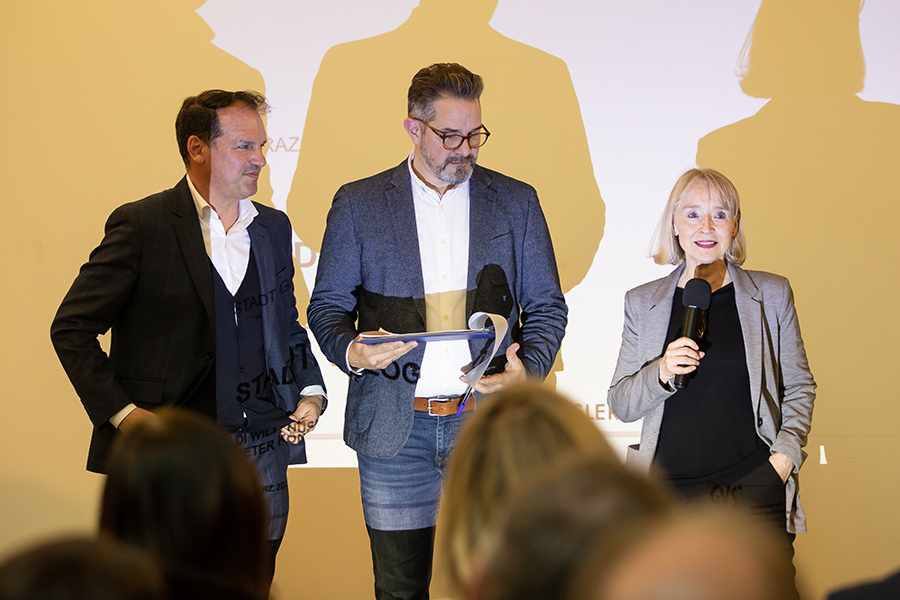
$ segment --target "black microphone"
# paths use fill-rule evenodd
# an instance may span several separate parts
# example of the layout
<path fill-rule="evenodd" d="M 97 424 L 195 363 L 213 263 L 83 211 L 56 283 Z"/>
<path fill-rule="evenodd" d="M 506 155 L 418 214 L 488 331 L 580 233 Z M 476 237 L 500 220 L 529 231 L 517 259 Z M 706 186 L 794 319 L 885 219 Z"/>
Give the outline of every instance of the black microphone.
<path fill-rule="evenodd" d="M 702 323 L 703 311 L 708 310 L 711 300 L 711 286 L 705 279 L 693 278 L 685 285 L 683 293 L 683 303 L 685 310 L 683 329 L 683 336 L 688 337 L 698 343 L 702 333 Z M 675 388 L 682 389 L 687 387 L 690 374 L 677 374 L 674 380 Z"/>

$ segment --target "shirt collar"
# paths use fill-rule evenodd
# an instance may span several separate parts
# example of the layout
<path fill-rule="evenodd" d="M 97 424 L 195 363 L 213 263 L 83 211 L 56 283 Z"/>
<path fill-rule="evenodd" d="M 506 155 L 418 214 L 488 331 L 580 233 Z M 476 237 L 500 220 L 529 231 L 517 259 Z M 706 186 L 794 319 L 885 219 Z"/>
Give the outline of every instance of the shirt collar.
<path fill-rule="evenodd" d="M 195 187 L 189 174 L 186 177 L 188 185 L 199 219 L 208 224 L 215 213 L 211 206 L 199 193 Z M 248 197 L 239 201 L 238 210 L 238 219 L 234 225 L 244 229 L 255 217 L 259 212 Z M 214 218 L 218 219 L 217 213 Z"/>

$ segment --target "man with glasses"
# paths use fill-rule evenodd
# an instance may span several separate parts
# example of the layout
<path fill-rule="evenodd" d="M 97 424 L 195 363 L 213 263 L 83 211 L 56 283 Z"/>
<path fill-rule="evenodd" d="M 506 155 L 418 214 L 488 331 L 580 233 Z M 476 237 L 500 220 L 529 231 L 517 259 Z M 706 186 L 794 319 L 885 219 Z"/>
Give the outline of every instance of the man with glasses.
<path fill-rule="evenodd" d="M 342 187 L 335 196 L 326 227 L 315 286 L 308 308 L 309 324 L 327 358 L 350 375 L 344 431 L 345 442 L 357 452 L 364 512 L 373 555 L 376 599 L 428 599 L 435 527 L 443 474 L 459 427 L 484 396 L 529 376 L 543 378 L 549 373 L 564 334 L 567 315 L 548 229 L 533 187 L 476 165 L 479 150 L 491 134 L 481 121 L 482 78 L 457 64 L 441 63 L 419 70 L 408 90 L 408 117 L 403 123 L 415 149 L 398 167 Z M 397 333 L 466 329 L 468 317 L 478 310 L 506 317 L 510 334 L 503 340 L 497 366 L 476 384 L 471 401 L 461 402 L 470 392 L 460 373 L 484 345 L 482 341 L 355 343 L 360 332 L 382 330 Z"/>

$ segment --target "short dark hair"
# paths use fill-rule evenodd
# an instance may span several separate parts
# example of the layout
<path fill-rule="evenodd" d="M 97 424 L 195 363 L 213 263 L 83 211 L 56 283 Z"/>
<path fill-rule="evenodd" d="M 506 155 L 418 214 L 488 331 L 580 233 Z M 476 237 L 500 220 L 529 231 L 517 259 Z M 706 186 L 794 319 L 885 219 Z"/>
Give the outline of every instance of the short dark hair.
<path fill-rule="evenodd" d="M 203 91 L 199 95 L 186 97 L 177 116 L 175 124 L 176 137 L 180 153 L 185 164 L 189 164 L 187 141 L 191 136 L 196 135 L 208 145 L 222 134 L 217 111 L 235 104 L 243 104 L 256 111 L 261 115 L 268 113 L 269 106 L 264 95 L 252 90 L 231 92 L 217 89 Z"/>
<path fill-rule="evenodd" d="M 434 118 L 434 101 L 443 97 L 465 100 L 479 100 L 484 88 L 483 78 L 456 63 L 436 63 L 418 71 L 412 80 L 408 92 L 408 117 L 428 122 Z"/>

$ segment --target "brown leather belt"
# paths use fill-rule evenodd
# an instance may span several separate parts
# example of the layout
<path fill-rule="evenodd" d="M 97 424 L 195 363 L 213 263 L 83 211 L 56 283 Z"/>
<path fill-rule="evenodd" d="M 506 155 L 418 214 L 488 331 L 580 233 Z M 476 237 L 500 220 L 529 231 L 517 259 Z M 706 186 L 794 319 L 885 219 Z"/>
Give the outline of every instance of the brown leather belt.
<path fill-rule="evenodd" d="M 431 415 L 438 416 L 455 415 L 458 409 L 462 397 L 450 398 L 426 398 L 416 397 L 414 403 L 414 410 L 422 412 L 426 412 Z M 470 397 L 463 410 L 464 413 L 475 408 L 475 399 Z"/>

